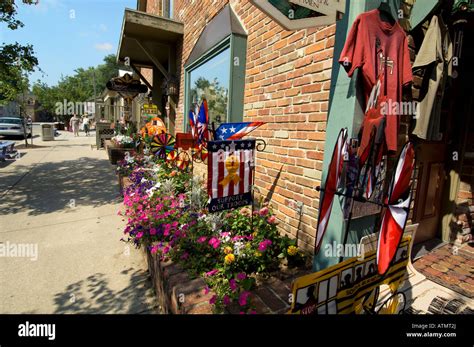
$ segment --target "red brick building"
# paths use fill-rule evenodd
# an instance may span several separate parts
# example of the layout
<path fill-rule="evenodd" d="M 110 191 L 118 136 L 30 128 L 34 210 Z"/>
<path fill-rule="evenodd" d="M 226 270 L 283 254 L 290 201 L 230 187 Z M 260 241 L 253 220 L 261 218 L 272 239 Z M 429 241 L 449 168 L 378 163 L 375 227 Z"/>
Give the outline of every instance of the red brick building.
<path fill-rule="evenodd" d="M 186 132 L 188 109 L 205 90 L 207 94 L 212 94 L 211 121 L 218 123 L 229 121 L 260 121 L 268 123 L 251 134 L 266 141 L 266 151 L 257 153 L 256 183 L 257 194 L 270 200 L 277 213 L 281 231 L 298 238 L 299 246 L 310 251 L 314 249 L 319 200 L 315 187 L 321 184 L 325 146 L 334 147 L 335 134 L 326 144 L 330 99 L 336 79 L 334 57 L 338 55 L 335 51 L 336 24 L 293 31 L 287 31 L 247 0 L 137 0 L 137 10 L 126 10 L 118 56 L 119 60 L 131 63 L 135 71 L 152 90 L 153 100 L 164 112 L 170 132 Z M 434 187 L 444 179 L 440 171 L 420 178 L 421 183 L 416 188 L 424 193 L 415 203 L 424 207 L 429 198 L 436 212 L 437 223 L 433 230 L 440 224 L 452 225 L 460 213 L 460 226 L 470 228 L 473 199 L 472 149 L 460 143 L 462 161 L 457 163 L 457 183 L 444 190 L 444 196 L 451 194 L 451 210 L 441 200 L 443 189 Z M 355 10 L 339 29 L 344 36 L 357 13 L 370 8 L 370 1 L 347 5 Z M 179 85 L 179 93 L 173 96 L 166 91 L 168 79 Z M 435 237 L 453 241 L 452 233 L 436 231 Z M 343 116 L 349 119 L 356 118 L 353 106 Z M 404 11 L 409 11 L 415 1 L 403 1 Z M 465 139 L 472 138 L 472 121 Z M 421 222 L 426 214 L 420 214 L 413 222 Z M 345 124 L 333 124 L 334 128 L 342 128 Z M 208 81 L 198 78 L 210 76 Z"/>

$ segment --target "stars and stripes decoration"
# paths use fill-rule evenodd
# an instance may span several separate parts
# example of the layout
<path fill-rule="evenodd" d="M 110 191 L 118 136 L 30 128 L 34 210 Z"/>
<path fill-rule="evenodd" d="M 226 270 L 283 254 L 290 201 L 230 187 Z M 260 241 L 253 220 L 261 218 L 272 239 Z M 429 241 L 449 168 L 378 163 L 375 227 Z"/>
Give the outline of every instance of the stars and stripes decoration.
<path fill-rule="evenodd" d="M 403 148 L 401 152 L 397 163 L 395 172 L 391 182 L 386 200 L 387 207 L 384 211 L 382 222 L 380 228 L 377 251 L 377 264 L 379 274 L 385 274 L 390 266 L 403 235 L 408 217 L 411 200 L 411 189 L 413 172 L 415 167 L 415 154 L 414 145 L 409 141 Z"/>
<path fill-rule="evenodd" d="M 236 140 L 240 139 L 256 129 L 266 123 L 262 122 L 242 122 L 238 123 L 225 123 L 220 125 L 216 130 L 216 140 Z"/>
<path fill-rule="evenodd" d="M 210 199 L 209 206 L 209 212 L 211 213 L 252 204 L 252 196 L 251 192 L 253 172 L 252 174 L 255 157 L 256 139 L 250 139 L 248 140 L 222 141 L 208 141 L 208 194 Z"/>

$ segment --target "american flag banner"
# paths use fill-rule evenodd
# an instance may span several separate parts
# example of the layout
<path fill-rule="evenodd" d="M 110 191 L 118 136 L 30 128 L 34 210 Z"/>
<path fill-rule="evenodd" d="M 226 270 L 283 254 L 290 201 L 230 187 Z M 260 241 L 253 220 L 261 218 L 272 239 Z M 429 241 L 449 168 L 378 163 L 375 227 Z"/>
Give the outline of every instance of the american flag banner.
<path fill-rule="evenodd" d="M 216 139 L 221 140 L 236 140 L 240 139 L 256 129 L 266 123 L 262 122 L 241 122 L 239 123 L 225 123 L 220 125 L 216 130 Z"/>
<path fill-rule="evenodd" d="M 247 140 L 223 141 L 210 141 L 208 144 L 208 194 L 210 199 L 209 208 L 210 213 L 241 207 L 252 203 L 252 196 L 251 192 L 252 180 L 253 175 L 252 171 L 255 161 L 255 139 Z"/>

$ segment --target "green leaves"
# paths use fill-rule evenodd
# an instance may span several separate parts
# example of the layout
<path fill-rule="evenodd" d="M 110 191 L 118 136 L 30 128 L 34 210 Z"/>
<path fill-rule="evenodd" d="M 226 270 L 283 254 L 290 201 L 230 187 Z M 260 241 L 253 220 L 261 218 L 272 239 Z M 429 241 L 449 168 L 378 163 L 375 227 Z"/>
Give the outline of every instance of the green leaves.
<path fill-rule="evenodd" d="M 16 42 L 13 44 L 5 44 L 0 47 L 0 103 L 8 102 L 15 99 L 18 95 L 28 89 L 28 81 L 27 74 L 33 71 L 38 66 L 38 61 L 34 54 L 33 48 L 30 44 L 24 46 Z M 6 23 L 9 29 L 14 30 L 25 25 L 22 22 L 16 19 L 17 7 L 13 0 L 2 0 L 0 3 L 0 23 Z M 22 3 L 31 4 L 33 0 L 26 0 Z"/>

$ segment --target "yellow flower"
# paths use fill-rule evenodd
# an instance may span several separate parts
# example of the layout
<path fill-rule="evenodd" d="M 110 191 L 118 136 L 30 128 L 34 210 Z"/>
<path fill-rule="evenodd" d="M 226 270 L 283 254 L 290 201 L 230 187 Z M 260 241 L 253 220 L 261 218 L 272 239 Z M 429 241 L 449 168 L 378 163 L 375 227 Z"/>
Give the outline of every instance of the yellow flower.
<path fill-rule="evenodd" d="M 295 256 L 297 254 L 298 250 L 299 249 L 295 246 L 292 245 L 288 247 L 287 251 L 288 255 L 293 256 Z"/>
<path fill-rule="evenodd" d="M 257 231 L 256 231 L 252 233 L 252 236 L 255 237 L 257 236 Z"/>
<path fill-rule="evenodd" d="M 234 262 L 235 261 L 235 257 L 234 254 L 230 253 L 225 256 L 225 264 L 230 264 Z"/>
<path fill-rule="evenodd" d="M 257 257 L 261 257 L 262 255 L 262 253 L 257 251 L 253 254 Z"/>
<path fill-rule="evenodd" d="M 251 244 L 249 243 L 248 242 L 245 246 L 245 248 L 250 249 L 251 248 Z"/>
<path fill-rule="evenodd" d="M 224 253 L 227 254 L 233 253 L 232 252 L 232 248 L 228 246 L 227 245 L 224 249 Z"/>

